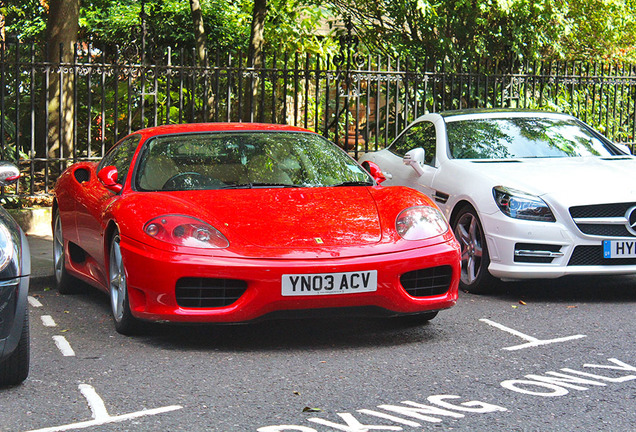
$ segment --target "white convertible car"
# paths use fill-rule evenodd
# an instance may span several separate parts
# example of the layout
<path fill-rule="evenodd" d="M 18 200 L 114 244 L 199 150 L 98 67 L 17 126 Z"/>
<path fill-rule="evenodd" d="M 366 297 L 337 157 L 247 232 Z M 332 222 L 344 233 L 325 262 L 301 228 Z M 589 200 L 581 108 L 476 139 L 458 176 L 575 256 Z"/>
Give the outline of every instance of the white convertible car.
<path fill-rule="evenodd" d="M 383 185 L 407 185 L 431 196 L 447 217 L 462 248 L 462 271 L 460 288 L 473 293 L 485 292 L 492 288 L 493 277 L 505 280 L 558 277 L 574 274 L 636 274 L 636 160 L 625 146 L 615 144 L 582 122 L 571 116 L 553 113 L 498 110 L 476 110 L 424 115 L 411 124 L 387 149 L 363 155 L 359 161 L 369 169 L 375 168 L 370 162 L 377 164 L 387 179 Z"/>

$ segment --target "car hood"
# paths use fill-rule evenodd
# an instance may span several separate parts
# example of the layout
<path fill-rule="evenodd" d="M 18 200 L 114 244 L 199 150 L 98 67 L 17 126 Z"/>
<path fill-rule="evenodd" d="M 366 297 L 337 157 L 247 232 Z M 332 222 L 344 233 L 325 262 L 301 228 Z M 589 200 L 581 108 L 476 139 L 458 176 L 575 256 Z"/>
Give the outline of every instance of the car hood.
<path fill-rule="evenodd" d="M 500 185 L 517 189 L 540 196 L 549 196 L 568 205 L 636 201 L 636 158 L 626 157 L 603 158 L 599 157 L 577 157 L 575 158 L 554 158 L 524 159 L 504 161 L 460 161 L 468 165 L 467 169 L 480 176 L 486 177 L 493 186 Z"/>
<path fill-rule="evenodd" d="M 162 207 L 168 212 L 180 212 L 196 217 L 209 223 L 226 235 L 233 245 L 238 241 L 244 245 L 273 248 L 294 248 L 367 245 L 379 242 L 381 238 L 381 224 L 375 201 L 366 187 L 322 187 L 313 188 L 236 189 L 207 191 L 187 191 L 162 193 Z"/>

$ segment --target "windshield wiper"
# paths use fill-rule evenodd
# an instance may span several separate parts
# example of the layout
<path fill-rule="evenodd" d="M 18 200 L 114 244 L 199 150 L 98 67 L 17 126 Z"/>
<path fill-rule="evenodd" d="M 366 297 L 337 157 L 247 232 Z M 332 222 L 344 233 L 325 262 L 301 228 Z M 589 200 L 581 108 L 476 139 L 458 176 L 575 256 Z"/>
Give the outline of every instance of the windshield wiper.
<path fill-rule="evenodd" d="M 332 185 L 333 187 L 352 186 L 373 186 L 373 183 L 368 181 L 347 181 L 338 184 Z"/>
<path fill-rule="evenodd" d="M 291 188 L 302 187 L 301 185 L 289 184 L 278 183 L 258 182 L 253 182 L 249 183 L 242 183 L 230 184 L 222 186 L 217 189 L 239 189 L 264 188 L 270 187 L 279 188 Z"/>
<path fill-rule="evenodd" d="M 237 183 L 233 184 L 228 184 L 221 186 L 215 189 L 244 189 L 242 188 L 250 189 L 253 187 L 252 183 Z"/>
<path fill-rule="evenodd" d="M 277 183 L 259 182 L 253 182 L 255 183 L 251 183 L 252 187 L 269 187 L 290 188 L 294 188 L 301 187 L 300 185 L 290 184 Z"/>

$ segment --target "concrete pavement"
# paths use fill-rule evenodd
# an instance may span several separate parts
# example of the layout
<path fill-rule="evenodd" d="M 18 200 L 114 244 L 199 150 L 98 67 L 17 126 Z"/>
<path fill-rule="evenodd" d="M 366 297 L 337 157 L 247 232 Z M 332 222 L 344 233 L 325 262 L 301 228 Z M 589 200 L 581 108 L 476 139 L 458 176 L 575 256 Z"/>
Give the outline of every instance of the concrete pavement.
<path fill-rule="evenodd" d="M 31 256 L 31 284 L 41 284 L 52 283 L 54 279 L 53 252 L 53 240 L 51 235 L 33 235 L 27 234 Z"/>

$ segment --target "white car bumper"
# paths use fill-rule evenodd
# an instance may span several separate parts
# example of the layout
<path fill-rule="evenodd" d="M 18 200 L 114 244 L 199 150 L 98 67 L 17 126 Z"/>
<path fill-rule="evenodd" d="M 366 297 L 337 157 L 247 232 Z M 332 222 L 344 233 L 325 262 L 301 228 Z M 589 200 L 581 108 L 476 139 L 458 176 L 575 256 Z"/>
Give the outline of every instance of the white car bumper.
<path fill-rule="evenodd" d="M 569 226 L 559 222 L 538 222 L 513 219 L 498 212 L 490 215 L 480 215 L 484 230 L 487 234 L 487 240 L 491 263 L 488 269 L 493 276 L 505 280 L 547 278 L 556 278 L 567 275 L 578 275 L 627 274 L 636 273 L 636 258 L 609 259 L 603 257 L 603 240 L 611 238 L 585 235 L 575 225 Z M 625 238 L 626 241 L 634 241 L 634 238 Z"/>

